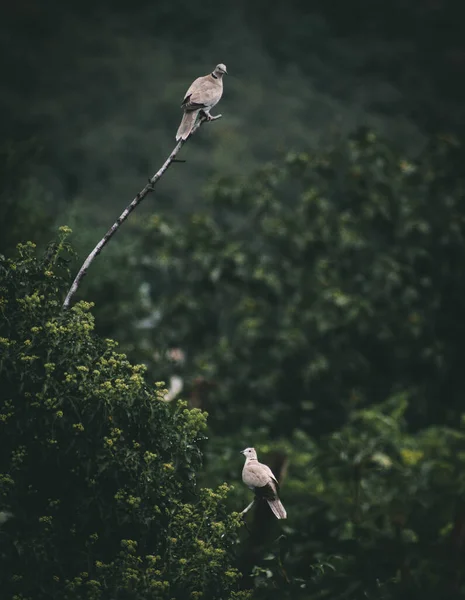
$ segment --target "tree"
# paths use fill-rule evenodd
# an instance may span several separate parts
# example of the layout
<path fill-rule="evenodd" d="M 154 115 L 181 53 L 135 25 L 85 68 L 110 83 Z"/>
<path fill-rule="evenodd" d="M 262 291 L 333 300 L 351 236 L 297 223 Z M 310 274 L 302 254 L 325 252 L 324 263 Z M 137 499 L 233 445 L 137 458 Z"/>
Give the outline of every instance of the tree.
<path fill-rule="evenodd" d="M 281 494 L 290 519 L 283 524 L 284 540 L 277 529 L 242 565 L 244 572 L 252 575 L 264 598 L 354 598 L 408 597 L 419 589 L 425 598 L 464 593 L 460 571 L 463 539 L 462 464 L 465 438 L 460 427 L 465 383 L 462 361 L 465 335 L 463 320 L 465 233 L 463 153 L 454 140 L 433 140 L 415 162 L 407 159 L 370 131 L 337 143 L 325 152 L 290 154 L 282 164 L 274 164 L 239 182 L 221 178 L 210 186 L 208 207 L 196 210 L 182 227 L 172 218 L 154 217 L 145 224 L 140 265 L 148 282 L 153 281 L 152 311 L 160 316 L 152 331 L 161 347 L 181 346 L 186 354 L 183 377 L 200 405 L 209 411 L 210 440 L 207 452 L 206 481 L 237 479 L 240 466 L 233 453 L 247 445 L 257 445 L 264 459 L 273 461 L 278 451 L 289 459 Z M 247 504 L 246 490 L 239 489 L 231 498 L 231 508 Z M 196 388 L 199 378 L 209 385 L 200 400 Z M 242 555 L 248 554 L 252 542 L 246 535 Z"/>
<path fill-rule="evenodd" d="M 70 280 L 67 271 L 67 228 L 62 228 L 59 240 L 50 246 L 43 258 L 37 258 L 33 243 L 18 245 L 18 259 L 0 259 L 1 350 L 0 369 L 0 407 L 0 508 L 3 516 L 0 531 L 0 587 L 3 599 L 84 599 L 201 598 L 248 597 L 235 594 L 239 573 L 231 564 L 231 552 L 240 523 L 236 514 L 225 513 L 225 501 L 229 486 L 221 484 L 216 490 L 196 488 L 196 476 L 202 462 L 198 443 L 204 438 L 205 414 L 198 410 L 189 410 L 184 403 L 165 403 L 163 384 L 147 385 L 144 365 L 134 365 L 116 349 L 116 342 L 95 336 L 90 304 L 82 301 L 65 313 L 60 310 Z"/>
<path fill-rule="evenodd" d="M 266 426 L 272 434 L 285 435 L 299 425 L 313 432 L 331 431 L 345 420 L 351 408 L 376 404 L 394 393 L 407 392 L 414 426 L 434 422 L 455 425 L 465 382 L 460 360 L 465 336 L 461 316 L 465 283 L 461 271 L 465 257 L 463 201 L 464 181 L 454 173 L 462 153 L 450 143 L 432 144 L 416 162 L 409 161 L 368 131 L 323 153 L 289 155 L 283 165 L 271 165 L 242 182 L 221 181 L 211 187 L 208 207 L 192 214 L 189 223 L 178 226 L 173 217 L 148 219 L 140 265 L 147 281 L 154 280 L 152 307 L 161 316 L 155 330 L 161 343 L 184 346 L 187 355 L 186 372 L 188 381 L 201 375 L 217 383 L 209 423 L 218 434 L 247 421 L 249 427 Z M 438 385 L 444 386 L 448 405 L 437 402 Z"/>

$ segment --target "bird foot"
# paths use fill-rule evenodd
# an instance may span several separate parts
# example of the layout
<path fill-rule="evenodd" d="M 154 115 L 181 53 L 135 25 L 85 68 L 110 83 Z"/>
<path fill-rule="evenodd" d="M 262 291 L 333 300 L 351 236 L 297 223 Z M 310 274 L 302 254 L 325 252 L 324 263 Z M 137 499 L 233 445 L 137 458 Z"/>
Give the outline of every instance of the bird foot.
<path fill-rule="evenodd" d="M 208 112 L 206 111 L 202 111 L 202 113 L 206 121 L 213 121 L 218 119 L 222 117 L 222 115 L 221 114 L 213 116 Z"/>

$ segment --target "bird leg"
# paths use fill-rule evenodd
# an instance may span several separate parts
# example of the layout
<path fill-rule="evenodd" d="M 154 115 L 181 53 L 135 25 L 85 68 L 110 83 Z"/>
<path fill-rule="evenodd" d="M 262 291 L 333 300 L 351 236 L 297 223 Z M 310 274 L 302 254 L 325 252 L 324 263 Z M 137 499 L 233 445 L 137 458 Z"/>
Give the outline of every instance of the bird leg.
<path fill-rule="evenodd" d="M 202 108 L 202 112 L 205 117 L 207 121 L 213 121 L 217 119 L 222 117 L 222 115 L 221 114 L 214 116 L 213 117 L 210 113 L 210 109 L 208 109 L 204 108 L 203 110 Z"/>
<path fill-rule="evenodd" d="M 243 516 L 251 509 L 255 502 L 255 497 L 252 501 L 240 514 Z"/>

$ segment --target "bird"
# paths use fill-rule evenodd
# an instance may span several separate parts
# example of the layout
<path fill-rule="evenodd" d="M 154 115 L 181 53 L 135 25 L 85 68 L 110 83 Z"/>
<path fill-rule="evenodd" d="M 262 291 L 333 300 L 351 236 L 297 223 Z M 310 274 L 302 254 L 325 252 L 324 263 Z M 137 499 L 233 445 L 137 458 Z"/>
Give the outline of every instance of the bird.
<path fill-rule="evenodd" d="M 218 103 L 222 96 L 223 90 L 223 75 L 228 73 L 225 65 L 220 62 L 210 74 L 197 78 L 191 85 L 187 91 L 181 106 L 184 110 L 184 114 L 178 129 L 176 136 L 176 141 L 185 140 L 189 137 L 195 124 L 201 110 L 208 120 L 215 118 L 210 115 L 210 110 Z"/>
<path fill-rule="evenodd" d="M 242 480 L 255 494 L 255 498 L 241 514 L 245 514 L 253 505 L 257 497 L 266 500 L 270 508 L 277 519 L 287 519 L 287 513 L 278 496 L 279 485 L 277 480 L 270 468 L 266 465 L 259 462 L 257 458 L 257 453 L 254 447 L 249 447 L 240 452 L 245 456 L 245 463 L 242 472 Z"/>

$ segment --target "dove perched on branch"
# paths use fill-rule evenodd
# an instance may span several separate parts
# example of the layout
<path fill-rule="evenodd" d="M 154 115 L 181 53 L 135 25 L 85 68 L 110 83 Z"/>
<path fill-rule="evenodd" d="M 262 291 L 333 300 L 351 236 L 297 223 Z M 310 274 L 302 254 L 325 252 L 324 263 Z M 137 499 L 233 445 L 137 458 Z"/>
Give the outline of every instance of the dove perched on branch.
<path fill-rule="evenodd" d="M 242 473 L 243 482 L 254 491 L 256 497 L 266 500 L 276 518 L 283 519 L 287 519 L 287 513 L 278 496 L 279 485 L 277 480 L 270 468 L 268 466 L 258 462 L 256 450 L 253 448 L 247 448 L 241 452 L 246 458 Z M 242 513 L 243 515 L 254 505 L 255 498 Z"/>
<path fill-rule="evenodd" d="M 185 140 L 188 138 L 196 122 L 198 115 L 202 111 L 209 121 L 214 118 L 210 114 L 210 110 L 218 103 L 222 96 L 223 90 L 223 75 L 228 73 L 225 64 L 218 64 L 215 68 L 212 73 L 198 78 L 193 82 L 187 91 L 181 106 L 184 110 L 184 114 L 176 135 L 176 141 Z"/>

